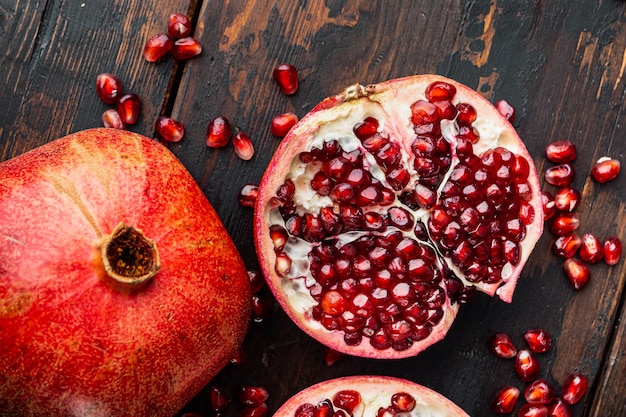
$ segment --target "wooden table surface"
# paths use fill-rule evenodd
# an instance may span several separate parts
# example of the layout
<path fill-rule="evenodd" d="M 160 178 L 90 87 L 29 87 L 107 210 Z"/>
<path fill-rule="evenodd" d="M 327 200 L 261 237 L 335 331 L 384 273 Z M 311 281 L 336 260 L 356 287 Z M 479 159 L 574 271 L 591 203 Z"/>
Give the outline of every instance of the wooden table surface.
<path fill-rule="evenodd" d="M 170 147 L 192 174 L 218 212 L 237 245 L 249 270 L 259 269 L 252 238 L 252 209 L 239 206 L 236 195 L 244 183 L 257 183 L 279 141 L 268 129 L 272 115 L 289 110 L 302 116 L 320 100 L 358 82 L 365 84 L 417 73 L 439 73 L 474 87 L 490 100 L 507 99 L 517 110 L 515 125 L 542 173 L 548 165 L 543 152 L 549 142 L 568 138 L 578 146 L 575 186 L 582 192 L 581 228 L 602 237 L 613 234 L 626 241 L 624 197 L 626 174 L 607 185 L 598 185 L 587 176 L 593 161 L 606 154 L 621 160 L 626 150 L 626 126 L 623 120 L 626 89 L 626 2 L 611 0 L 569 0 L 537 1 L 483 0 L 342 1 L 186 0 L 0 0 L 0 159 L 5 160 L 66 134 L 101 125 L 100 116 L 108 107 L 96 96 L 95 79 L 100 72 L 114 72 L 128 91 L 137 93 L 142 101 L 142 118 L 129 129 L 152 137 L 156 118 L 163 113 L 182 121 L 187 131 L 182 141 Z M 489 406 L 495 391 L 507 384 L 521 386 L 510 362 L 494 358 L 485 347 L 488 337 L 496 331 L 508 331 L 519 346 L 523 345 L 522 333 L 529 328 L 544 328 L 553 335 L 553 350 L 540 356 L 543 376 L 558 386 L 569 372 L 580 371 L 587 375 L 591 386 L 583 400 L 573 407 L 573 416 L 626 416 L 626 261 L 615 266 L 593 265 L 591 283 L 580 292 L 572 290 L 562 270 L 562 261 L 551 253 L 552 236 L 545 233 L 524 269 L 512 305 L 481 295 L 462 308 L 447 338 L 414 358 L 392 361 L 345 358 L 331 368 L 324 363 L 322 346 L 294 326 L 276 303 L 268 320 L 252 324 L 245 345 L 248 360 L 240 366 L 229 365 L 212 381 L 231 393 L 241 384 L 263 385 L 270 391 L 270 413 L 301 388 L 322 380 L 351 374 L 385 374 L 414 380 L 444 394 L 473 416 L 492 416 Z M 195 25 L 193 34 L 204 46 L 201 56 L 181 64 L 167 58 L 153 65 L 140 56 L 145 40 L 166 28 L 170 12 L 188 13 Z M 208 121 L 221 114 L 252 137 L 257 151 L 252 161 L 241 161 L 230 147 L 214 151 L 204 144 Z M 281 62 L 293 63 L 300 71 L 300 88 L 293 97 L 281 94 L 271 78 L 272 67 Z M 184 409 L 209 416 L 206 389 Z"/>

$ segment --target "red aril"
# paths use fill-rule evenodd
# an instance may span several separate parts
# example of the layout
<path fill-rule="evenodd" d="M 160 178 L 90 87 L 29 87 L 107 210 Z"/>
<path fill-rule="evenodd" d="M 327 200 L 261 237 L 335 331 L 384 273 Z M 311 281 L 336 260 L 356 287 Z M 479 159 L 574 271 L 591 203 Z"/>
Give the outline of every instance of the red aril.
<path fill-rule="evenodd" d="M 556 206 L 553 195 L 547 191 L 541 191 L 541 198 L 544 217 L 545 221 L 551 219 L 556 213 Z"/>
<path fill-rule="evenodd" d="M 122 96 L 123 92 L 123 88 L 121 83 L 119 79 L 114 75 L 110 73 L 102 73 L 97 76 L 96 85 L 96 91 L 98 95 L 102 101 L 108 104 L 114 104 L 118 98 Z"/>
<path fill-rule="evenodd" d="M 579 228 L 580 224 L 580 218 L 577 213 L 565 212 L 560 212 L 555 215 L 549 222 L 549 228 L 550 232 L 556 236 L 564 236 L 572 233 Z"/>
<path fill-rule="evenodd" d="M 561 187 L 568 186 L 573 182 L 575 174 L 574 167 L 569 163 L 565 163 L 548 168 L 545 172 L 545 179 L 547 183 L 552 185 Z"/>
<path fill-rule="evenodd" d="M 152 36 L 147 40 L 143 50 L 143 56 L 146 61 L 151 62 L 155 62 L 162 58 L 169 52 L 170 52 L 174 44 L 173 40 L 165 33 L 161 33 Z"/>
<path fill-rule="evenodd" d="M 618 160 L 607 157 L 602 157 L 596 161 L 591 170 L 591 176 L 599 183 L 605 183 L 610 181 L 616 178 L 620 171 L 620 163 Z"/>
<path fill-rule="evenodd" d="M 266 402 L 269 397 L 269 393 L 264 387 L 248 385 L 244 385 L 239 388 L 238 395 L 238 400 L 241 404 L 255 406 L 261 405 L 262 403 Z"/>
<path fill-rule="evenodd" d="M 194 57 L 200 55 L 202 51 L 202 47 L 201 43 L 197 40 L 191 37 L 184 37 L 186 38 L 177 39 L 174 43 L 171 50 L 172 55 L 174 59 L 179 61 L 189 59 Z"/>
<path fill-rule="evenodd" d="M 267 404 L 263 403 L 255 406 L 249 406 L 240 411 L 238 415 L 240 417 L 267 417 L 269 413 L 269 409 Z"/>
<path fill-rule="evenodd" d="M 189 36 L 191 32 L 191 24 L 190 20 L 186 15 L 179 13 L 174 13 L 169 16 L 168 23 L 168 34 L 172 37 L 178 39 L 184 38 Z"/>
<path fill-rule="evenodd" d="M 551 349 L 551 337 L 549 333 L 542 329 L 530 329 L 524 333 L 524 338 L 528 345 L 531 350 L 536 353 L 544 353 Z"/>
<path fill-rule="evenodd" d="M 548 406 L 548 417 L 571 417 L 572 413 L 571 408 L 561 397 L 556 397 Z"/>
<path fill-rule="evenodd" d="M 0 311 L 0 376 L 0 399 L 11 399 L 8 414 L 57 416 L 80 415 L 172 416 L 191 400 L 231 358 L 243 340 L 249 320 L 250 292 L 245 266 L 226 230 L 196 182 L 171 152 L 154 140 L 130 132 L 111 129 L 92 129 L 67 136 L 0 164 L 0 234 L 12 238 L 0 240 L 0 263 L 5 273 L 0 274 L 0 305 L 13 307 Z"/>
<path fill-rule="evenodd" d="M 565 140 L 560 140 L 549 144 L 546 148 L 546 156 L 548 160 L 557 164 L 562 164 L 574 161 L 577 157 L 577 153 L 576 146 L 571 141 Z"/>
<path fill-rule="evenodd" d="M 209 399 L 210 409 L 216 413 L 221 413 L 225 412 L 228 408 L 230 401 L 228 397 L 222 388 L 212 385 L 208 387 L 209 395 Z"/>
<path fill-rule="evenodd" d="M 510 302 L 520 273 L 543 229 L 543 219 L 539 182 L 533 162 L 512 126 L 489 102 L 467 87 L 446 78 L 428 75 L 409 77 L 366 87 L 354 85 L 341 94 L 323 101 L 289 131 L 271 161 L 260 184 L 255 215 L 255 243 L 262 270 L 276 299 L 297 325 L 324 344 L 344 353 L 369 357 L 411 357 L 445 336 L 461 303 L 466 301 L 476 289 Z M 326 292 L 340 291 L 346 304 L 339 310 L 325 310 L 321 304 Z M 288 235 L 287 244 L 277 249 L 273 236 Z"/>
<path fill-rule="evenodd" d="M 588 266 L 584 262 L 579 259 L 575 258 L 570 258 L 565 260 L 563 267 L 566 273 L 566 275 L 573 289 L 580 290 L 585 287 L 588 283 L 590 279 L 590 271 Z"/>
<path fill-rule="evenodd" d="M 583 397 L 587 390 L 587 379 L 583 373 L 575 372 L 567 376 L 567 377 L 563 383 L 561 390 L 561 395 L 564 402 L 571 405 L 575 404 Z"/>
<path fill-rule="evenodd" d="M 250 138 L 246 133 L 242 132 L 238 132 L 233 138 L 233 146 L 236 154 L 243 160 L 249 160 L 253 157 L 254 153 L 254 147 Z"/>
<path fill-rule="evenodd" d="M 609 265 L 614 265 L 618 263 L 621 256 L 622 250 L 622 244 L 619 238 L 614 236 L 610 236 L 605 239 L 603 245 L 603 250 L 604 262 Z"/>
<path fill-rule="evenodd" d="M 336 417 L 352 415 L 367 416 L 382 416 L 409 415 L 420 416 L 435 415 L 443 417 L 469 417 L 464 411 L 444 396 L 430 389 L 410 381 L 398 378 L 383 376 L 350 376 L 320 382 L 301 391 L 290 398 L 275 412 L 274 417 L 303 417 L 323 415 Z"/>
<path fill-rule="evenodd" d="M 548 417 L 548 410 L 546 405 L 540 404 L 536 404 L 526 403 L 519 409 L 518 417 Z"/>
<path fill-rule="evenodd" d="M 556 389 L 549 383 L 544 379 L 541 378 L 534 381 L 525 388 L 524 392 L 524 396 L 525 400 L 529 403 L 538 404 L 547 404 L 551 402 L 554 398 L 556 394 Z"/>
<path fill-rule="evenodd" d="M 509 359 L 514 358 L 517 354 L 517 349 L 513 343 L 510 337 L 507 333 L 496 333 L 489 338 L 488 345 L 493 354 L 500 358 L 505 359 Z"/>
<path fill-rule="evenodd" d="M 284 94 L 289 95 L 295 94 L 298 88 L 299 84 L 297 69 L 291 64 L 278 64 L 273 70 L 272 76 L 281 90 Z"/>
<path fill-rule="evenodd" d="M 501 100 L 496 101 L 495 105 L 498 110 L 502 116 L 506 118 L 510 123 L 513 123 L 515 118 L 515 110 L 513 106 L 505 100 L 501 99 Z"/>
<path fill-rule="evenodd" d="M 272 118 L 270 126 L 270 130 L 272 134 L 278 137 L 282 137 L 286 136 L 290 129 L 298 122 L 298 118 L 296 114 L 291 112 L 276 115 Z"/>
<path fill-rule="evenodd" d="M 517 387 L 511 386 L 506 386 L 497 392 L 491 404 L 491 408 L 495 413 L 500 414 L 507 414 L 511 413 L 514 409 L 517 403 L 518 399 L 520 395 L 520 391 Z"/>
<path fill-rule="evenodd" d="M 604 255 L 603 250 L 603 246 L 599 239 L 594 235 L 589 233 L 585 233 L 581 238 L 581 246 L 579 250 L 579 255 L 582 260 L 587 263 L 593 264 L 598 262 L 602 259 Z"/>
<path fill-rule="evenodd" d="M 103 127 L 124 130 L 127 128 L 121 117 L 119 113 L 116 109 L 108 109 L 104 111 L 101 119 Z"/>
<path fill-rule="evenodd" d="M 214 148 L 220 148 L 226 146 L 230 140 L 232 133 L 232 129 L 229 120 L 222 116 L 218 116 L 209 122 L 207 127 L 206 142 L 207 146 Z"/>
<path fill-rule="evenodd" d="M 519 350 L 514 363 L 515 370 L 519 377 L 523 382 L 528 382 L 532 381 L 537 378 L 540 371 L 540 366 L 539 362 L 533 354 L 532 352 L 526 349 Z"/>
<path fill-rule="evenodd" d="M 239 204 L 245 207 L 254 207 L 258 196 L 258 185 L 254 184 L 244 184 L 240 189 L 238 196 L 238 200 Z"/>
<path fill-rule="evenodd" d="M 140 114 L 141 104 L 140 98 L 134 93 L 122 95 L 116 102 L 116 107 L 122 121 L 124 123 L 127 125 L 131 125 L 135 123 L 138 119 Z"/>
<path fill-rule="evenodd" d="M 557 210 L 564 211 L 573 212 L 577 208 L 580 203 L 581 195 L 579 191 L 570 186 L 561 187 L 554 195 L 554 200 L 555 206 Z"/>
<path fill-rule="evenodd" d="M 553 243 L 553 251 L 556 255 L 567 259 L 574 257 L 581 246 L 581 239 L 577 234 L 571 233 L 566 235 L 558 237 Z"/>
<path fill-rule="evenodd" d="M 184 127 L 182 123 L 176 120 L 166 116 L 159 116 L 155 124 L 155 130 L 162 138 L 168 142 L 179 142 L 183 138 L 184 134 Z"/>
<path fill-rule="evenodd" d="M 247 271 L 248 273 L 248 277 L 250 282 L 251 292 L 254 294 L 259 292 L 265 285 L 265 281 L 261 273 L 257 271 Z"/>

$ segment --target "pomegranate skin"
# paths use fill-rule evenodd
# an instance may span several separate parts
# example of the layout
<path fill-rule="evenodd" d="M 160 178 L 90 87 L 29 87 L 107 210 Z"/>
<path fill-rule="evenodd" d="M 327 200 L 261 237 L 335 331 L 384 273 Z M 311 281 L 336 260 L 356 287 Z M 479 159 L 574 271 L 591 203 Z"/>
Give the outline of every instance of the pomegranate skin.
<path fill-rule="evenodd" d="M 344 377 L 323 381 L 304 389 L 286 401 L 275 413 L 273 417 L 291 417 L 296 416 L 296 410 L 303 404 L 307 403 L 315 405 L 327 399 L 332 400 L 336 393 L 343 390 L 354 390 L 360 394 L 362 400 L 350 415 L 376 416 L 380 408 L 390 408 L 390 401 L 392 396 L 397 393 L 409 393 L 415 400 L 415 408 L 409 412 L 401 412 L 405 415 L 417 415 L 445 417 L 470 417 L 461 408 L 444 396 L 426 387 L 411 381 L 394 377 L 361 375 Z"/>
<path fill-rule="evenodd" d="M 159 142 L 124 130 L 92 129 L 69 135 L 0 164 L 0 301 L 0 414 L 63 416 L 173 416 L 232 358 L 242 341 L 249 321 L 250 292 L 246 269 L 234 245 L 210 203 L 181 163 Z M 133 276 L 126 282 L 112 277 L 105 270 L 101 248 L 107 247 L 108 237 L 122 222 L 155 244 L 156 272 L 140 285 Z M 130 264 L 131 256 L 120 259 Z"/>

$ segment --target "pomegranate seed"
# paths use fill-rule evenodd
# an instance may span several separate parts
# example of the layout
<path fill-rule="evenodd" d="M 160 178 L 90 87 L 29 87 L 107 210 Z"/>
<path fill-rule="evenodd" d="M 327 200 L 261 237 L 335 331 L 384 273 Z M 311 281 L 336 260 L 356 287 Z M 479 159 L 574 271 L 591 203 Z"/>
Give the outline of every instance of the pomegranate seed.
<path fill-rule="evenodd" d="M 594 235 L 589 233 L 585 233 L 581 238 L 581 246 L 579 250 L 579 255 L 584 262 L 593 264 L 596 263 L 602 259 L 604 255 L 603 250 L 603 246 L 599 239 Z"/>
<path fill-rule="evenodd" d="M 570 406 L 561 398 L 555 398 L 548 406 L 548 417 L 571 417 L 572 414 Z"/>
<path fill-rule="evenodd" d="M 557 236 L 562 236 L 573 233 L 580 225 L 580 219 L 578 215 L 579 214 L 567 212 L 563 212 L 558 214 L 550 220 L 549 228 L 552 233 Z"/>
<path fill-rule="evenodd" d="M 340 408 L 346 411 L 351 415 L 353 414 L 355 409 L 361 402 L 361 396 L 358 391 L 350 390 L 343 390 L 337 392 L 333 397 L 332 402 L 335 406 Z"/>
<path fill-rule="evenodd" d="M 545 330 L 541 329 L 530 329 L 524 334 L 524 338 L 532 351 L 536 353 L 544 353 L 548 351 L 551 347 L 551 336 Z"/>
<path fill-rule="evenodd" d="M 252 142 L 250 138 L 246 133 L 242 132 L 238 132 L 233 139 L 233 144 L 236 154 L 243 160 L 249 160 L 253 157 L 254 153 L 254 148 Z"/>
<path fill-rule="evenodd" d="M 353 131 L 358 139 L 362 141 L 373 136 L 377 132 L 379 127 L 379 123 L 377 119 L 373 117 L 366 117 L 363 122 L 358 123 L 353 127 Z"/>
<path fill-rule="evenodd" d="M 276 115 L 272 118 L 270 126 L 270 130 L 273 135 L 279 137 L 285 137 L 290 130 L 298 121 L 298 116 L 294 113 L 289 112 Z"/>
<path fill-rule="evenodd" d="M 402 413 L 406 412 L 410 412 L 416 407 L 416 402 L 415 398 L 408 393 L 404 392 L 399 392 L 401 393 L 396 393 L 392 395 L 391 402 L 391 406 L 398 412 Z"/>
<path fill-rule="evenodd" d="M 553 244 L 553 250 L 556 255 L 567 259 L 575 256 L 577 252 L 581 245 L 581 238 L 573 233 L 567 235 L 561 236 L 556 239 Z"/>
<path fill-rule="evenodd" d="M 139 98 L 136 94 L 132 93 L 130 94 L 126 94 L 122 96 L 118 99 L 116 103 L 116 107 L 121 119 L 125 124 L 130 125 L 134 124 L 138 119 L 140 113 L 141 103 Z"/>
<path fill-rule="evenodd" d="M 294 65 L 288 64 L 280 64 L 274 68 L 272 75 L 274 79 L 283 93 L 287 95 L 292 95 L 297 91 L 299 82 L 297 70 Z"/>
<path fill-rule="evenodd" d="M 520 379 L 524 382 L 529 382 L 537 378 L 540 371 L 540 367 L 539 363 L 530 350 L 523 349 L 519 350 L 515 360 L 515 369 Z"/>
<path fill-rule="evenodd" d="M 248 406 L 241 410 L 238 417 L 268 417 L 269 411 L 267 404 L 263 403 L 256 406 Z"/>
<path fill-rule="evenodd" d="M 550 192 L 546 191 L 542 191 L 541 196 L 542 205 L 544 214 L 544 220 L 548 220 L 552 218 L 556 213 L 556 207 L 555 203 L 554 198 Z"/>
<path fill-rule="evenodd" d="M 456 88 L 452 85 L 448 83 L 441 81 L 437 81 L 428 85 L 425 91 L 425 95 L 427 99 L 431 102 L 451 101 L 456 94 Z"/>
<path fill-rule="evenodd" d="M 557 210 L 573 212 L 577 208 L 579 204 L 581 199 L 581 195 L 579 191 L 571 187 L 567 186 L 559 189 L 554 196 L 554 200 L 555 206 Z"/>
<path fill-rule="evenodd" d="M 191 23 L 189 19 L 186 15 L 180 13 L 176 13 L 169 16 L 168 25 L 168 34 L 172 37 L 177 39 L 184 38 L 190 35 L 191 31 Z"/>
<path fill-rule="evenodd" d="M 548 168 L 545 172 L 545 179 L 547 183 L 553 185 L 561 187 L 567 186 L 571 184 L 574 180 L 575 172 L 573 166 L 569 163 L 565 163 Z"/>
<path fill-rule="evenodd" d="M 515 357 L 518 353 L 516 348 L 513 343 L 509 335 L 505 333 L 496 333 L 490 337 L 488 345 L 493 354 L 500 358 L 506 359 L 510 359 Z"/>
<path fill-rule="evenodd" d="M 253 207 L 255 206 L 258 194 L 258 186 L 255 184 L 244 184 L 240 190 L 238 194 L 238 200 L 239 204 L 245 207 Z"/>
<path fill-rule="evenodd" d="M 475 108 L 471 105 L 467 103 L 459 103 L 456 107 L 458 112 L 457 119 L 457 123 L 460 125 L 468 126 L 472 124 L 476 120 L 477 114 Z"/>
<path fill-rule="evenodd" d="M 333 349 L 328 347 L 324 347 L 324 361 L 327 366 L 333 366 L 343 359 L 345 358 L 345 354 L 344 354 Z"/>
<path fill-rule="evenodd" d="M 514 123 L 515 114 L 515 110 L 513 106 L 505 100 L 498 100 L 495 104 L 496 107 L 500 114 L 507 119 L 510 123 Z"/>
<path fill-rule="evenodd" d="M 250 283 L 251 291 L 254 295 L 254 293 L 258 293 L 264 287 L 265 283 L 265 281 L 263 275 L 258 271 L 247 271 L 248 276 Z"/>
<path fill-rule="evenodd" d="M 161 33 L 155 35 L 148 39 L 144 47 L 143 52 L 143 56 L 146 61 L 151 62 L 155 62 L 167 54 L 172 48 L 174 43 L 168 35 L 169 34 Z"/>
<path fill-rule="evenodd" d="M 560 140 L 549 144 L 546 148 L 546 156 L 549 161 L 559 164 L 562 164 L 574 161 L 577 157 L 577 153 L 576 146 L 571 142 L 567 140 Z"/>
<path fill-rule="evenodd" d="M 603 250 L 604 260 L 606 264 L 610 265 L 614 265 L 618 263 L 621 256 L 622 250 L 622 244 L 619 238 L 614 236 L 612 236 L 605 239 L 603 245 Z"/>
<path fill-rule="evenodd" d="M 107 109 L 102 116 L 102 125 L 107 128 L 111 128 L 124 130 L 126 127 L 119 113 L 116 109 Z"/>
<path fill-rule="evenodd" d="M 513 386 L 508 386 L 501 389 L 495 396 L 493 401 L 491 405 L 492 410 L 496 413 L 501 414 L 508 414 L 512 412 L 515 406 L 520 395 L 520 390 Z"/>
<path fill-rule="evenodd" d="M 245 385 L 241 386 L 238 392 L 238 399 L 241 404 L 248 405 L 257 406 L 267 401 L 269 397 L 268 391 L 264 387 L 256 386 Z"/>
<path fill-rule="evenodd" d="M 209 397 L 211 409 L 217 413 L 223 412 L 227 410 L 229 404 L 229 400 L 227 396 L 222 389 L 216 386 L 209 386 Z"/>
<path fill-rule="evenodd" d="M 576 258 L 570 258 L 565 261 L 563 267 L 570 282 L 574 290 L 579 290 L 586 286 L 590 279 L 590 271 L 587 265 L 582 261 Z"/>
<path fill-rule="evenodd" d="M 114 104 L 118 98 L 123 94 L 121 81 L 117 77 L 112 74 L 108 73 L 102 73 L 97 76 L 96 85 L 96 91 L 98 95 L 102 101 L 108 104 Z"/>
<path fill-rule="evenodd" d="M 267 299 L 256 294 L 252 295 L 252 318 L 254 322 L 259 323 L 263 322 L 270 316 L 272 307 L 271 302 Z"/>
<path fill-rule="evenodd" d="M 548 410 L 546 405 L 540 404 L 533 404 L 527 403 L 520 408 L 518 416 L 521 417 L 548 417 Z"/>
<path fill-rule="evenodd" d="M 554 398 L 556 394 L 555 388 L 551 385 L 544 379 L 537 379 L 530 384 L 524 391 L 524 396 L 525 400 L 529 403 L 538 404 L 547 404 L 551 402 Z"/>
<path fill-rule="evenodd" d="M 184 127 L 182 123 L 178 121 L 168 117 L 164 116 L 160 116 L 156 121 L 155 128 L 158 134 L 164 139 L 169 142 L 179 142 L 184 135 Z"/>
<path fill-rule="evenodd" d="M 607 157 L 602 157 L 596 161 L 591 170 L 591 176 L 599 183 L 605 183 L 610 181 L 616 178 L 620 171 L 620 163 L 618 160 Z"/>
<path fill-rule="evenodd" d="M 569 375 L 565 380 L 562 386 L 562 400 L 568 404 L 572 405 L 576 403 L 583 397 L 586 392 L 587 388 L 587 379 L 582 373 L 576 372 Z"/>
<path fill-rule="evenodd" d="M 191 37 L 187 37 L 176 40 L 174 43 L 171 50 L 173 58 L 179 61 L 189 59 L 199 55 L 202 51 L 202 47 L 201 43 L 197 40 Z"/>
<path fill-rule="evenodd" d="M 219 116 L 209 122 L 207 129 L 206 140 L 207 147 L 215 148 L 219 148 L 223 147 L 227 145 L 232 135 L 232 130 L 229 121 L 225 117 Z"/>

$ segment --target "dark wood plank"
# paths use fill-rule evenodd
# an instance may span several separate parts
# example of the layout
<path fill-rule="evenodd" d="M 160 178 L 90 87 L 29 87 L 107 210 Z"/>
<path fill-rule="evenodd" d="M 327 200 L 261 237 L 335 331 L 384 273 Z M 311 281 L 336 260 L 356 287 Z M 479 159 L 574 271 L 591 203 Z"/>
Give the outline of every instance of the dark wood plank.
<path fill-rule="evenodd" d="M 283 2 L 227 1 L 221 9 L 206 3 L 200 13 L 198 36 L 206 47 L 204 55 L 189 63 L 172 113 L 187 126 L 186 139 L 171 148 L 189 168 L 219 212 L 251 270 L 258 266 L 252 242 L 252 210 L 238 206 L 235 196 L 242 184 L 258 182 L 278 142 L 267 130 L 272 115 L 289 110 L 302 115 L 325 96 L 337 93 L 354 82 L 368 83 L 415 73 L 435 72 L 453 77 L 475 88 L 492 100 L 506 98 L 518 108 L 517 126 L 542 172 L 548 166 L 542 155 L 546 143 L 567 137 L 579 145 L 576 186 L 584 192 L 585 202 L 580 211 L 584 229 L 602 236 L 611 232 L 623 237 L 621 193 L 623 180 L 601 187 L 585 178 L 591 163 L 602 154 L 623 155 L 624 144 L 616 139 L 625 133 L 619 122 L 623 92 L 623 6 L 615 2 L 601 2 L 600 6 L 578 1 L 555 4 L 484 1 L 468 2 L 445 1 L 440 9 L 433 10 L 431 2 L 417 1 L 402 5 L 385 2 L 309 2 L 301 4 Z M 512 305 L 480 296 L 463 308 L 447 339 L 417 357 L 389 363 L 349 357 L 330 369 L 322 361 L 322 347 L 298 330 L 276 305 L 269 322 L 253 325 L 245 345 L 249 357 L 245 365 L 225 369 L 213 382 L 231 389 L 244 382 L 269 387 L 271 412 L 298 390 L 320 380 L 356 373 L 386 374 L 404 377 L 428 385 L 454 400 L 472 415 L 487 415 L 491 397 L 503 384 L 520 384 L 510 364 L 491 357 L 484 344 L 494 331 L 508 331 L 520 347 L 524 330 L 541 326 L 554 335 L 556 348 L 541 357 L 542 375 L 558 386 L 569 372 L 580 370 L 587 374 L 598 399 L 625 392 L 626 386 L 614 374 L 612 364 L 605 361 L 604 343 L 611 334 L 624 286 L 624 266 L 593 265 L 593 282 L 580 293 L 572 291 L 561 268 L 561 261 L 550 254 L 551 236 L 545 234 L 526 268 Z M 236 127 L 251 134 L 257 149 L 251 162 L 239 161 L 230 148 L 212 150 L 203 145 L 207 122 L 218 114 L 228 117 Z M 274 65 L 284 61 L 293 63 L 300 69 L 301 88 L 294 97 L 284 97 L 269 78 Z M 574 408 L 576 415 L 588 414 L 592 395 Z M 596 375 L 604 368 L 611 370 L 604 385 L 596 384 Z M 188 410 L 199 410 L 207 401 L 205 392 Z M 624 344 L 619 339 L 613 349 Z"/>

